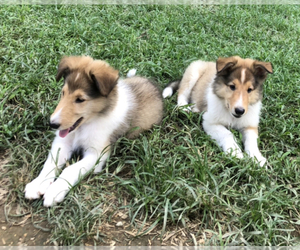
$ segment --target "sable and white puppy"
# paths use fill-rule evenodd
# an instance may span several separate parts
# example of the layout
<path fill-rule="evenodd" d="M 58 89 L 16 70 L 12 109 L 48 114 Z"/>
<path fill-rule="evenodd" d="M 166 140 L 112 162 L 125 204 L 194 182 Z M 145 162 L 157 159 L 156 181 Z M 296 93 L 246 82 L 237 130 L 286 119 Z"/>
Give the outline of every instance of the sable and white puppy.
<path fill-rule="evenodd" d="M 44 206 L 52 206 L 63 200 L 70 188 L 76 184 L 81 177 L 94 168 L 95 173 L 100 172 L 110 152 L 110 145 L 117 138 L 125 134 L 131 138 L 137 136 L 140 132 L 151 128 L 153 124 L 160 124 L 163 113 L 163 102 L 159 90 L 146 78 L 134 76 L 123 79 L 119 79 L 118 71 L 109 66 L 105 61 L 95 60 L 88 56 L 78 57 L 73 56 L 63 58 L 59 65 L 56 80 L 59 81 L 63 76 L 64 80 L 60 101 L 50 119 L 50 126 L 57 130 L 49 155 L 38 177 L 26 185 L 25 192 L 25 197 L 29 199 L 36 199 L 44 194 Z M 64 169 L 58 178 L 56 169 L 62 168 L 74 151 L 82 151 L 82 159 L 76 163 Z M 129 74 L 136 75 L 131 70 Z"/>
<path fill-rule="evenodd" d="M 268 73 L 273 73 L 272 65 L 268 62 L 263 62 L 250 59 L 243 59 L 237 56 L 226 58 L 220 58 L 215 62 L 196 61 L 191 63 L 185 72 L 181 81 L 173 82 L 164 89 L 163 94 L 163 98 L 170 97 L 178 88 L 178 106 L 183 106 L 189 104 L 193 104 L 188 108 L 195 112 L 204 112 L 203 117 L 203 127 L 206 133 L 216 140 L 225 152 L 232 153 L 237 157 L 242 158 L 243 154 L 235 140 L 233 134 L 227 129 L 231 127 L 240 131 L 243 137 L 244 149 L 250 157 L 255 157 L 262 167 L 266 163 L 266 159 L 261 155 L 257 144 L 259 119 L 262 102 L 263 83 L 266 78 Z"/>

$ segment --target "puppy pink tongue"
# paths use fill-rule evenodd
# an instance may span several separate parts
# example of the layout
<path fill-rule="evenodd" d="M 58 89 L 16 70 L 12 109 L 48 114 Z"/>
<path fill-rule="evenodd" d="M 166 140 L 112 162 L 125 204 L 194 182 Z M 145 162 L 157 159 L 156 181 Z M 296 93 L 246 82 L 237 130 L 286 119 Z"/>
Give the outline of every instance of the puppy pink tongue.
<path fill-rule="evenodd" d="M 64 130 L 60 130 L 59 132 L 59 136 L 63 138 L 66 137 L 69 132 L 70 128 Z"/>

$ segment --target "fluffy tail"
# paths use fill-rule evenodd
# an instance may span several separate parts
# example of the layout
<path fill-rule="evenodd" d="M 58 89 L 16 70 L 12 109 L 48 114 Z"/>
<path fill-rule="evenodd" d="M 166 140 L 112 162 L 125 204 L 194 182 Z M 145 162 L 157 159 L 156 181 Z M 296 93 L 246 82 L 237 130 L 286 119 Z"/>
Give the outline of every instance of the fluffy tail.
<path fill-rule="evenodd" d="M 136 71 L 138 71 L 136 69 L 132 69 L 128 71 L 127 76 L 128 77 L 132 77 L 136 75 Z"/>
<path fill-rule="evenodd" d="M 162 94 L 163 98 L 171 97 L 178 89 L 179 87 L 179 83 L 180 85 L 181 80 L 177 80 L 177 81 L 172 82 L 169 84 L 167 86 L 163 91 Z"/>

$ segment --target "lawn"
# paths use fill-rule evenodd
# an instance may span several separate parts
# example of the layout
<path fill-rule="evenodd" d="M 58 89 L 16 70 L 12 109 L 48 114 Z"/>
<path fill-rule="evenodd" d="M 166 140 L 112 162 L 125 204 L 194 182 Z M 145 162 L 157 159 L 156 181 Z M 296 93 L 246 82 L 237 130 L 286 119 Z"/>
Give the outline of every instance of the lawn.
<path fill-rule="evenodd" d="M 181 244 L 178 240 L 180 234 L 184 245 L 299 245 L 300 231 L 300 208 L 299 204 L 300 186 L 300 112 L 299 108 L 300 92 L 300 62 L 299 58 L 300 20 L 300 6 L 294 5 L 203 6 L 185 5 L 82 5 L 8 6 L 1 5 L 0 10 L 0 155 L 9 154 L 9 159 L 0 178 L 5 179 L 8 192 L 6 205 L 17 204 L 24 213 L 31 214 L 31 223 L 38 228 L 46 222 L 52 227 L 50 243 L 79 245 L 87 242 L 91 244 L 108 244 L 106 227 L 121 220 L 129 238 L 117 244 L 128 244 L 131 236 L 147 235 L 151 241 L 155 238 L 162 244 Z M 57 64 L 64 55 L 88 55 L 108 62 L 125 76 L 129 69 L 136 68 L 139 74 L 154 79 L 162 89 L 169 82 L 180 78 L 188 64 L 196 59 L 215 60 L 219 57 L 235 55 L 273 62 L 274 72 L 264 84 L 264 98 L 259 131 L 259 148 L 268 161 L 268 168 L 261 168 L 249 158 L 239 160 L 226 155 L 204 132 L 201 125 L 201 115 L 185 112 L 175 108 L 176 96 L 165 100 L 165 112 L 162 124 L 143 134 L 133 141 L 121 137 L 114 146 L 113 152 L 102 173 L 89 175 L 73 188 L 62 203 L 52 208 L 43 208 L 42 199 L 33 201 L 25 200 L 23 191 L 26 184 L 37 176 L 45 161 L 53 138 L 53 132 L 48 125 L 49 118 L 57 103 L 61 84 L 55 81 Z M 6 210 L 6 216 L 12 221 L 16 215 Z M 166 240 L 173 233 L 177 237 L 171 242 Z M 241 143 L 239 134 L 234 132 Z"/>

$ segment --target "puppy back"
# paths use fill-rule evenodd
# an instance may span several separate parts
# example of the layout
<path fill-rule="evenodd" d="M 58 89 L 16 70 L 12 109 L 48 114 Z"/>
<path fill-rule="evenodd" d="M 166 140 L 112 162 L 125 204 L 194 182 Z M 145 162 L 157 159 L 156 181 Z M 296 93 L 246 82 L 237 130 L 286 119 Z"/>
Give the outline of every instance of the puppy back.
<path fill-rule="evenodd" d="M 130 88 L 134 98 L 133 102 L 135 102 L 134 108 L 130 111 L 131 123 L 131 128 L 139 127 L 133 130 L 132 132 L 128 134 L 128 137 L 135 137 L 144 130 L 148 130 L 155 124 L 160 124 L 163 116 L 163 102 L 161 93 L 157 86 L 148 79 L 138 76 L 134 76 L 123 80 L 126 85 L 127 83 Z"/>

